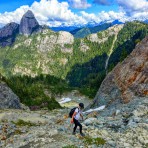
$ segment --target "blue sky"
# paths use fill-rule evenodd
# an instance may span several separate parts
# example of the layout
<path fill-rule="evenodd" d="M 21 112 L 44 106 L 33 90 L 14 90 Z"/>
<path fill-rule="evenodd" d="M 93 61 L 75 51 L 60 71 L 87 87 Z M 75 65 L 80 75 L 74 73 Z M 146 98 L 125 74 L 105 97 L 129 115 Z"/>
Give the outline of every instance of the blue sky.
<path fill-rule="evenodd" d="M 86 24 L 89 22 L 93 22 L 94 20 L 97 24 L 98 23 L 102 21 L 113 21 L 117 19 L 123 22 L 128 21 L 135 20 L 146 20 L 148 17 L 148 1 L 146 0 L 35 0 L 37 1 L 31 0 L 0 0 L 0 25 L 2 26 L 8 23 L 13 21 L 14 22 L 19 23 L 24 13 L 28 10 L 32 10 L 40 24 L 45 24 L 51 26 L 59 26 L 63 24 L 68 26 L 69 25 L 81 25 Z"/>
<path fill-rule="evenodd" d="M 8 12 L 14 11 L 15 10 L 21 6 L 23 5 L 27 5 L 31 6 L 31 4 L 35 1 L 33 0 L 0 0 L 0 13 L 3 13 L 7 11 Z M 34 0 L 38 2 L 41 0 Z M 60 2 L 61 0 L 58 1 Z"/>
<path fill-rule="evenodd" d="M 34 0 L 0 0 L 0 13 L 3 13 L 7 11 L 8 12 L 14 11 L 18 8 L 23 5 L 27 5 L 31 6 L 34 1 Z M 89 0 L 86 2 L 92 5 L 92 6 L 87 8 L 87 9 L 84 10 L 90 13 L 96 13 L 103 10 L 106 11 L 112 10 L 117 11 L 118 11 L 118 5 L 115 4 L 117 3 L 115 3 L 111 5 L 99 5 L 95 3 L 93 3 L 93 0 Z M 71 6 L 71 10 L 76 13 L 77 13 L 81 10 L 83 10 L 83 8 L 78 8 L 80 9 L 72 8 Z M 59 0 L 59 2 L 63 2 L 67 0 Z M 40 0 L 35 0 L 35 1 L 40 2 Z"/>
<path fill-rule="evenodd" d="M 33 0 L 0 0 L 0 13 L 3 13 L 7 11 L 8 12 L 14 11 L 15 10 L 21 6 L 23 5 L 27 5 L 31 6 L 31 4 L 35 1 Z M 35 0 L 39 2 L 41 0 Z"/>

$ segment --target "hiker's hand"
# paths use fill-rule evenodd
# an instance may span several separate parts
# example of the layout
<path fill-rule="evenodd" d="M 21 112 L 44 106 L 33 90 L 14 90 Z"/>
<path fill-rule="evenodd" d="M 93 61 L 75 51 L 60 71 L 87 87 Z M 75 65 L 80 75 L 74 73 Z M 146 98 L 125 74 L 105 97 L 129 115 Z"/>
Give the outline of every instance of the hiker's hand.
<path fill-rule="evenodd" d="M 80 115 L 83 122 L 83 116 L 84 115 L 80 114 Z"/>
<path fill-rule="evenodd" d="M 70 122 L 73 123 L 74 122 L 72 118 Z"/>

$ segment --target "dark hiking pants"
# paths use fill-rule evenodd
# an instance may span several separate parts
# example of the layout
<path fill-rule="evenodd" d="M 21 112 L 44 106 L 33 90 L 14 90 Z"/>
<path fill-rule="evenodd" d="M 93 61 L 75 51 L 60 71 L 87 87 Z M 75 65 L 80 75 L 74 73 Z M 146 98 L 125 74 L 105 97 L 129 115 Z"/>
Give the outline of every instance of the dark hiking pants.
<path fill-rule="evenodd" d="M 73 130 L 73 132 L 75 132 L 77 128 L 78 125 L 80 128 L 80 133 L 82 133 L 82 126 L 79 122 L 79 121 L 74 118 L 73 118 L 75 126 Z"/>

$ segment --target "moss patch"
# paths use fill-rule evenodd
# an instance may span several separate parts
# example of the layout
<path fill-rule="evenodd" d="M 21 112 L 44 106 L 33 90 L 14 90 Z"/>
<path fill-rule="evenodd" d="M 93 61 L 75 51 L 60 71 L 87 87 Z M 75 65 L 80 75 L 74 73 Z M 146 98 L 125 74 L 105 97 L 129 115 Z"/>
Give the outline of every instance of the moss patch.
<path fill-rule="evenodd" d="M 86 146 L 95 144 L 95 145 L 99 146 L 100 145 L 104 145 L 106 141 L 103 139 L 99 137 L 95 138 L 92 138 L 88 136 L 89 137 L 85 137 L 84 142 Z"/>
<path fill-rule="evenodd" d="M 28 127 L 33 126 L 39 126 L 37 124 L 29 122 L 27 122 L 25 121 L 20 119 L 16 122 L 11 122 L 17 126 L 30 126 Z"/>

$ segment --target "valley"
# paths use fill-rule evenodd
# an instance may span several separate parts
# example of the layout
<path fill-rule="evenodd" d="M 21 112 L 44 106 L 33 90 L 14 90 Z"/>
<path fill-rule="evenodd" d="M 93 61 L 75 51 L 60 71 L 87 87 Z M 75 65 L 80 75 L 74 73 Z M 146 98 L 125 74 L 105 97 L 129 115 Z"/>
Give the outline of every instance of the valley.
<path fill-rule="evenodd" d="M 146 148 L 148 144 L 148 75 L 147 71 L 148 63 L 148 24 L 137 21 L 128 22 L 117 25 L 105 24 L 105 29 L 98 32 L 98 26 L 94 32 L 90 32 L 84 28 L 77 33 L 84 36 L 77 38 L 69 32 L 63 31 L 55 32 L 47 27 L 39 25 L 33 13 L 29 10 L 22 17 L 20 24 L 14 23 L 10 23 L 0 29 L 0 147 L 5 148 L 98 148 Z M 78 130 L 75 135 L 72 135 L 73 124 L 70 124 L 69 112 L 71 108 L 76 107 L 80 102 L 84 102 L 85 108 L 83 111 L 84 118 L 81 122 L 85 136 L 81 137 Z M 64 100 L 69 100 L 62 104 Z M 102 110 L 97 110 L 99 106 Z"/>

